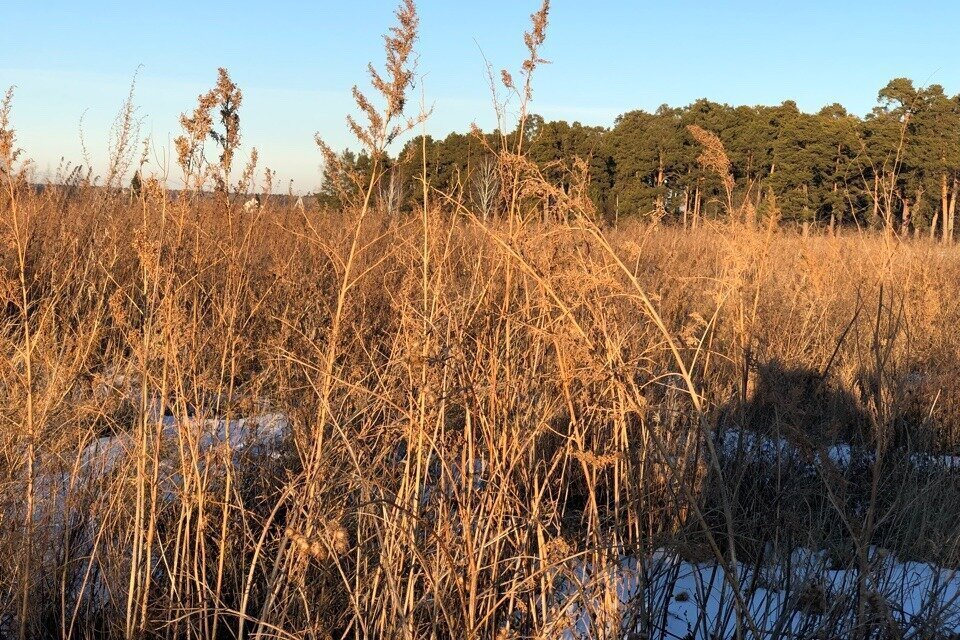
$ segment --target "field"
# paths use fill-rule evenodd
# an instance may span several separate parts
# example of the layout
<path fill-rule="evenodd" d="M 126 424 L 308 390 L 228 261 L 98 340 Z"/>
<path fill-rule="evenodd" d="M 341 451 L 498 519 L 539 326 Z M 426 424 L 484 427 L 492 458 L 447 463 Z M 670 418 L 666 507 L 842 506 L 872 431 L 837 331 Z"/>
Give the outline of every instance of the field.
<path fill-rule="evenodd" d="M 146 195 L 134 204 L 92 190 L 70 198 L 55 194 L 18 196 L 6 230 L 3 338 L 3 607 L 11 624 L 25 611 L 31 629 L 211 637 L 222 634 L 491 637 L 502 631 L 551 637 L 570 622 L 557 586 L 588 566 L 595 573 L 659 550 L 700 562 L 763 567 L 800 549 L 829 550 L 840 567 L 870 571 L 872 546 L 901 558 L 957 567 L 958 473 L 911 462 L 957 451 L 958 256 L 937 245 L 871 236 L 810 237 L 720 225 L 694 232 L 635 224 L 604 232 L 589 223 L 484 223 L 432 207 L 410 220 L 266 207 L 256 214 Z M 603 617 L 642 615 L 656 629 L 658 614 L 635 602 L 614 607 L 600 593 Z M 874 616 L 831 598 L 853 625 Z M 829 449 L 848 444 L 855 460 L 834 460 Z M 763 457 L 777 441 L 790 443 L 766 466 Z"/>
<path fill-rule="evenodd" d="M 37 188 L 18 167 L 8 108 L 0 119 L 0 297 L 0 638 L 952 638 L 960 632 L 960 254 L 953 245 L 849 226 L 802 233 L 778 224 L 777 215 L 746 216 L 731 195 L 726 217 L 701 220 L 696 229 L 638 216 L 612 224 L 598 215 L 574 166 L 567 187 L 556 187 L 507 135 L 497 152 L 496 216 L 459 192 L 432 189 L 426 178 L 410 209 L 398 212 L 382 186 L 380 161 L 391 138 L 410 129 L 399 113 L 411 78 L 404 71 L 416 24 L 408 2 L 389 46 L 382 112 L 360 96 L 356 134 L 373 159 L 367 174 L 342 187 L 343 207 L 264 194 L 254 207 L 245 190 L 230 187 L 231 119 L 225 114 L 220 161 L 198 171 L 196 144 L 209 135 L 196 111 L 179 146 L 187 188 L 174 192 L 146 174 L 130 190 L 81 178 Z M 517 81 L 522 123 L 546 23 L 545 8 L 526 39 L 531 55 Z M 132 145 L 121 120 L 117 176 Z M 233 93 L 225 73 L 209 104 Z"/>

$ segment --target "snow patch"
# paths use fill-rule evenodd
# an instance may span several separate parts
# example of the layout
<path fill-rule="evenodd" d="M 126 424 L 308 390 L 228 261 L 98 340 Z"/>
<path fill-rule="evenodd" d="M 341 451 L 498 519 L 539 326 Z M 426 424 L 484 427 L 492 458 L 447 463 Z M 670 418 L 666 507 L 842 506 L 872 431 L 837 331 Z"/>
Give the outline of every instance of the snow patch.
<path fill-rule="evenodd" d="M 895 637 L 952 637 L 960 631 L 960 576 L 956 571 L 924 563 L 899 561 L 892 555 L 872 549 L 871 566 L 861 582 L 857 569 L 832 569 L 825 553 L 802 549 L 794 552 L 788 560 L 758 568 L 735 565 L 728 576 L 725 568 L 716 562 L 690 563 L 663 549 L 642 561 L 632 557 L 622 558 L 614 568 L 596 573 L 584 565 L 577 566 L 555 595 L 569 621 L 561 636 L 565 640 L 578 640 L 597 637 L 641 637 L 653 640 L 684 639 L 693 640 L 734 637 L 738 628 L 751 638 L 816 637 L 850 638 L 859 624 L 880 625 Z M 858 596 L 861 583 L 866 593 L 865 617 L 857 620 Z M 736 578 L 743 608 L 738 606 L 731 578 Z"/>

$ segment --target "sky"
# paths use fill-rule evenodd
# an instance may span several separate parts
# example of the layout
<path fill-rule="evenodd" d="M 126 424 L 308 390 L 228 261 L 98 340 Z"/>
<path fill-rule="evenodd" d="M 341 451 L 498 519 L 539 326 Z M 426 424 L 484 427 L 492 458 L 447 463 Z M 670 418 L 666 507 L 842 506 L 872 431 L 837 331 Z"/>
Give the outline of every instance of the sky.
<path fill-rule="evenodd" d="M 367 89 L 366 63 L 383 64 L 383 33 L 393 22 L 394 0 L 229 2 L 193 0 L 109 3 L 96 0 L 5 0 L 0 23 L 4 44 L 0 49 L 0 88 L 16 85 L 12 120 L 21 146 L 42 177 L 54 173 L 62 161 L 91 165 L 101 173 L 107 162 L 111 125 L 125 99 L 136 72 L 135 99 L 142 137 L 150 136 L 150 171 L 178 180 L 171 141 L 178 133 L 178 115 L 193 110 L 198 95 L 214 85 L 218 66 L 226 67 L 245 95 L 241 109 L 242 157 L 257 146 L 261 165 L 276 170 L 275 190 L 308 193 L 321 183 L 321 159 L 313 140 L 317 131 L 334 148 L 356 147 L 343 118 L 355 110 L 350 93 L 353 84 Z M 910 77 L 919 85 L 942 84 L 950 95 L 960 93 L 955 27 L 960 21 L 960 3 L 932 0 L 921 4 L 876 0 L 728 0 L 553 0 L 543 56 L 552 62 L 535 74 L 532 110 L 547 118 L 610 126 L 620 113 L 636 109 L 654 110 L 663 103 L 681 107 L 701 97 L 732 104 L 778 104 L 790 98 L 808 112 L 837 101 L 861 116 L 874 107 L 878 90 L 894 77 Z M 496 124 L 484 62 L 516 72 L 525 54 L 522 38 L 538 0 L 486 0 L 482 2 L 419 0 L 421 23 L 414 107 L 422 98 L 433 111 L 426 132 L 440 138 L 452 131 L 466 131 L 472 122 L 489 131 Z"/>

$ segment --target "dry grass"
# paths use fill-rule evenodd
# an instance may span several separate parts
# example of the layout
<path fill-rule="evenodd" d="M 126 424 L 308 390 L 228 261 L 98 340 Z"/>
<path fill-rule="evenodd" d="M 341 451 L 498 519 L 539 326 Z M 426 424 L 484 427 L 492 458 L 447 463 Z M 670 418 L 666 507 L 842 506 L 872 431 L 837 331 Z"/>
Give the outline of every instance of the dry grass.
<path fill-rule="evenodd" d="M 418 216 L 386 217 L 371 181 L 359 202 L 343 213 L 266 204 L 250 213 L 228 198 L 173 197 L 150 180 L 137 197 L 86 186 L 35 191 L 17 180 L 12 132 L 3 109 L 2 314 L 0 321 L 0 607 L 4 634 L 25 637 L 324 637 L 403 638 L 555 637 L 569 620 L 551 593 L 582 562 L 598 570 L 664 546 L 727 563 L 755 558 L 766 539 L 787 551 L 800 546 L 845 548 L 853 565 L 864 561 L 869 544 L 957 565 L 957 481 L 923 477 L 899 465 L 906 451 L 955 451 L 960 447 L 957 360 L 960 344 L 960 255 L 944 247 L 871 235 L 804 237 L 734 225 L 704 227 L 694 232 L 634 223 L 603 231 L 592 223 L 586 197 L 557 193 L 515 149 L 503 149 L 499 168 L 508 217 L 490 220 L 455 195 L 425 192 Z M 776 434 L 811 452 L 834 441 L 855 442 L 880 453 L 871 469 L 845 473 L 829 468 L 810 480 L 780 468 L 774 485 L 715 447 L 712 433 L 733 427 Z M 388 78 L 372 75 L 388 106 L 381 114 L 357 91 L 369 124 L 353 124 L 376 152 L 407 125 L 399 116 L 409 79 L 405 65 L 417 23 L 410 3 L 403 6 Z M 290 427 L 271 456 L 210 440 L 211 419 L 233 420 L 272 412 L 285 415 Z M 547 16 L 545 7 L 535 18 L 521 96 L 527 99 Z M 108 435 L 125 444 L 115 458 L 89 457 L 91 443 Z M 221 187 L 229 183 L 229 159 L 222 159 Z M 733 602 L 746 632 L 753 621 Z M 626 615 L 609 602 L 608 617 Z"/>
<path fill-rule="evenodd" d="M 438 209 L 425 211 L 426 222 L 385 220 L 372 211 L 357 228 L 358 214 L 266 209 L 251 217 L 234 210 L 230 230 L 219 207 L 145 199 L 139 204 L 20 195 L 5 254 L 2 465 L 4 611 L 28 611 L 29 629 L 211 636 L 217 626 L 261 634 L 393 636 L 491 637 L 508 624 L 528 635 L 548 635 L 564 618 L 545 601 L 557 568 L 579 558 L 601 565 L 670 542 L 724 530 L 719 493 L 703 490 L 708 463 L 703 428 L 739 418 L 742 397 L 781 411 L 753 428 L 777 429 L 809 447 L 832 438 L 860 439 L 875 447 L 956 449 L 955 305 L 960 259 L 938 247 L 921 243 L 891 247 L 880 237 L 805 238 L 716 227 L 693 234 L 638 226 L 602 233 L 582 224 L 486 224 Z M 269 410 L 287 414 L 293 427 L 280 458 L 232 464 L 230 450 L 200 450 L 195 417 L 242 417 Z M 773 363 L 825 374 L 842 405 L 812 422 L 810 408 L 787 399 L 797 383 L 760 379 Z M 109 475 L 83 474 L 78 454 L 94 437 L 129 433 L 134 448 Z M 885 546 L 911 543 L 948 562 L 956 552 L 889 527 L 870 539 Z M 803 518 L 791 528 L 797 544 L 815 544 L 823 523 Z M 74 597 L 82 583 L 110 590 L 105 611 Z M 759 506 L 735 505 L 730 513 L 747 540 Z M 182 427 L 175 439 L 161 430 L 150 409 L 157 401 Z M 955 525 L 940 517 L 921 531 L 947 538 Z M 675 346 L 698 396 L 695 404 L 677 369 Z M 793 488 L 799 501 L 822 491 L 817 481 Z M 647 293 L 675 347 L 652 318 L 639 292 Z M 745 479 L 724 475 L 734 499 Z M 65 509 L 76 521 L 65 527 L 44 518 L 63 519 Z"/>

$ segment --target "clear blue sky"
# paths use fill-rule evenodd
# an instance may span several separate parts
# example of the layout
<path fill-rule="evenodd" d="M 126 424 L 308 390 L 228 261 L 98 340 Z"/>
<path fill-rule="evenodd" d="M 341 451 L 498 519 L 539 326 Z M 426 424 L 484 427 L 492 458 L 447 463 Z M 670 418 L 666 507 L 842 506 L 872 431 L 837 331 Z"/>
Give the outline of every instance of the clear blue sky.
<path fill-rule="evenodd" d="M 342 118 L 353 109 L 349 92 L 355 82 L 364 86 L 367 61 L 382 62 L 382 33 L 392 22 L 393 0 L 232 2 L 151 1 L 126 3 L 6 0 L 3 7 L 0 86 L 18 85 L 13 115 L 22 145 L 41 171 L 56 167 L 61 157 L 81 163 L 80 121 L 90 157 L 98 169 L 104 164 L 110 124 L 124 99 L 135 68 L 142 63 L 136 94 L 145 133 L 152 135 L 156 171 L 176 134 L 178 113 L 193 109 L 197 95 L 213 84 L 218 66 L 226 66 L 245 94 L 241 115 L 245 152 L 257 145 L 262 164 L 277 170 L 280 190 L 293 178 L 295 191 L 305 192 L 318 187 L 320 158 L 311 138 L 318 130 L 336 149 L 352 145 Z M 639 108 L 651 110 L 663 103 L 685 105 L 700 97 L 736 104 L 775 104 L 791 98 L 808 111 L 836 101 L 863 115 L 874 105 L 877 91 L 892 77 L 908 76 L 920 84 L 941 83 L 951 95 L 960 92 L 956 29 L 960 21 L 960 3 L 935 0 L 923 3 L 882 0 L 824 1 L 554 0 L 544 55 L 553 62 L 537 75 L 533 110 L 546 116 L 609 126 L 621 112 Z M 447 0 L 420 0 L 421 27 L 419 71 L 428 102 L 436 108 L 427 130 L 436 136 L 467 128 L 472 121 L 489 130 L 494 123 L 481 50 L 496 68 L 516 69 L 523 56 L 522 34 L 537 1 L 495 0 L 472 3 Z"/>

